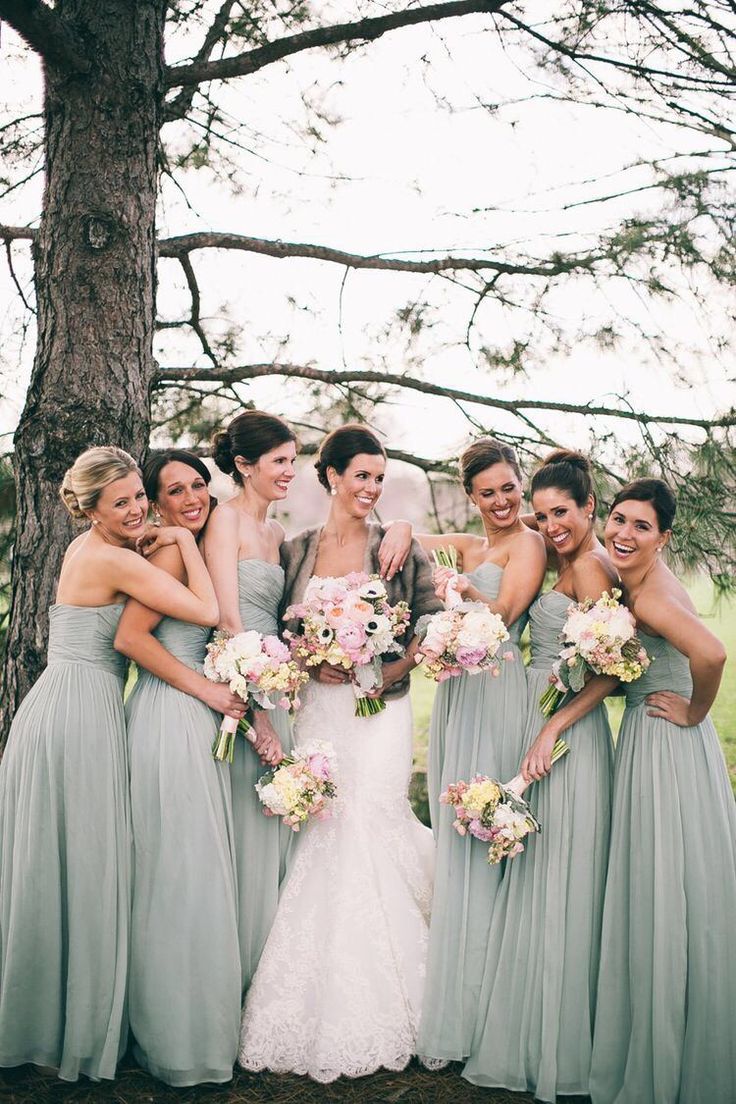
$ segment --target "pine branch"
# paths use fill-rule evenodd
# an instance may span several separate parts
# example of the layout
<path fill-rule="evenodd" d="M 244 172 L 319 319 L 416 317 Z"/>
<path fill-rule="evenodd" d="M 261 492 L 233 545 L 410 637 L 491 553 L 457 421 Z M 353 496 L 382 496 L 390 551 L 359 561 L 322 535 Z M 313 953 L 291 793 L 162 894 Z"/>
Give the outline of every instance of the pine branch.
<path fill-rule="evenodd" d="M 83 43 L 67 24 L 58 11 L 52 9 L 40 0 L 0 0 L 0 19 L 12 26 L 28 45 L 48 63 L 58 68 L 77 73 L 87 73 L 90 68 L 90 62 Z"/>
<path fill-rule="evenodd" d="M 165 81 L 168 88 L 195 85 L 208 81 L 225 79 L 252 74 L 270 64 L 308 49 L 358 41 L 373 41 L 389 31 L 404 27 L 477 13 L 494 13 L 499 11 L 506 0 L 453 0 L 447 3 L 439 3 L 331 26 L 317 28 L 282 38 L 232 57 L 173 66 L 167 70 Z"/>

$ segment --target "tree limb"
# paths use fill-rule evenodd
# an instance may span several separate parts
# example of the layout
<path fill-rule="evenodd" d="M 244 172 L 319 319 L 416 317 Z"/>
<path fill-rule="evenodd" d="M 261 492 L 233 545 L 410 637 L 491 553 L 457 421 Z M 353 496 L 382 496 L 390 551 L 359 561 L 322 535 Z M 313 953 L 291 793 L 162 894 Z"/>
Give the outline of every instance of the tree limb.
<path fill-rule="evenodd" d="M 203 232 L 162 239 L 159 243 L 159 256 L 179 259 L 183 255 L 195 250 L 207 248 L 230 249 L 256 253 L 280 259 L 291 257 L 309 258 L 341 264 L 349 268 L 425 273 L 437 273 L 466 270 L 476 271 L 489 270 L 497 273 L 547 277 L 583 270 L 590 270 L 603 257 L 595 253 L 554 257 L 550 260 L 532 264 L 518 264 L 485 258 L 444 257 L 421 261 L 372 255 L 355 254 L 325 246 L 306 243 L 296 243 L 264 239 L 231 233 Z"/>
<path fill-rule="evenodd" d="M 79 73 L 87 73 L 90 68 L 90 62 L 83 43 L 71 29 L 60 14 L 39 0 L 0 0 L 0 20 L 4 20 L 17 31 L 30 47 L 48 63 L 63 69 Z"/>
<path fill-rule="evenodd" d="M 336 386 L 348 383 L 381 383 L 463 402 L 473 403 L 508 412 L 521 417 L 524 410 L 550 411 L 608 417 L 634 421 L 643 424 L 679 425 L 705 429 L 736 425 L 736 409 L 718 419 L 700 419 L 635 412 L 631 410 L 597 405 L 523 399 L 511 400 L 445 387 L 404 375 L 390 376 L 383 372 L 359 370 L 353 371 L 330 371 L 303 365 L 271 363 L 240 366 L 216 371 L 208 368 L 182 367 L 159 368 L 155 374 L 154 385 L 173 385 L 186 381 L 216 382 L 232 384 L 266 376 L 281 376 L 304 379 Z"/>
<path fill-rule="evenodd" d="M 201 64 L 209 61 L 213 50 L 218 43 L 226 39 L 227 30 L 230 16 L 235 0 L 225 0 L 213 20 L 206 34 L 202 45 L 191 64 Z M 180 93 L 164 107 L 164 115 L 165 121 L 184 118 L 191 108 L 197 85 L 193 84 L 184 87 Z"/>
<path fill-rule="evenodd" d="M 497 13 L 507 0 L 450 0 L 450 2 L 406 9 L 383 16 L 367 18 L 352 22 L 314 29 L 285 37 L 235 56 L 212 61 L 203 61 L 169 67 L 164 80 L 168 88 L 195 85 L 211 80 L 224 79 L 251 74 L 272 63 L 308 49 L 355 41 L 372 41 L 393 29 L 475 13 Z"/>
<path fill-rule="evenodd" d="M 28 227 L 18 227 L 0 224 L 0 240 L 7 242 L 18 240 L 35 240 L 38 232 L 36 229 Z"/>

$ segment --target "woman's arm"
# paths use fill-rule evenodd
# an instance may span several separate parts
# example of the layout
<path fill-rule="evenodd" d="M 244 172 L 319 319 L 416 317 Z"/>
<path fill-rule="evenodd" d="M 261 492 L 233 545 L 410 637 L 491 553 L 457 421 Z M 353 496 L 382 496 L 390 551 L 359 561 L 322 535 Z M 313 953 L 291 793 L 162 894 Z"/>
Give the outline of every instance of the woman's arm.
<path fill-rule="evenodd" d="M 500 614 L 505 624 L 510 625 L 525 612 L 541 588 L 546 568 L 546 553 L 543 539 L 530 531 L 524 531 L 515 541 L 504 570 L 500 589 L 496 599 L 488 598 L 463 575 L 458 576 L 457 589 L 464 599 L 485 603 L 494 613 Z M 450 576 L 446 569 L 437 569 L 435 573 L 435 583 L 440 593 Z"/>
<path fill-rule="evenodd" d="M 152 634 L 161 619 L 161 614 L 143 605 L 135 599 L 129 599 L 120 619 L 115 639 L 115 648 L 145 669 L 175 688 L 202 701 L 216 711 L 238 719 L 244 715 L 243 703 L 226 685 L 213 683 L 172 655 Z M 182 558 L 177 548 L 172 546 L 160 550 L 155 556 L 155 565 L 183 583 L 185 575 Z"/>
<path fill-rule="evenodd" d="M 220 507 L 214 511 L 209 520 L 205 540 L 204 556 L 214 587 L 220 610 L 219 628 L 235 634 L 244 631 L 239 606 L 238 577 L 239 526 L 238 518 L 233 510 Z"/>
<path fill-rule="evenodd" d="M 157 540 L 158 548 L 175 542 L 180 552 L 187 579 L 186 586 L 135 552 L 122 548 L 109 549 L 106 567 L 108 578 L 113 588 L 161 614 L 209 627 L 217 623 L 218 609 L 214 588 L 191 533 L 183 528 L 174 527 L 160 530 Z"/>
<path fill-rule="evenodd" d="M 582 690 L 574 695 L 546 721 L 522 762 L 520 770 L 526 781 L 539 780 L 552 770 L 551 754 L 555 744 L 562 736 L 566 730 L 589 713 L 617 688 L 619 683 L 617 679 L 607 676 L 595 676 L 590 678 Z"/>
<path fill-rule="evenodd" d="M 705 718 L 717 695 L 727 657 L 723 644 L 703 623 L 695 613 L 673 595 L 659 586 L 649 595 L 640 597 L 635 604 L 636 617 L 667 640 L 679 651 L 688 657 L 693 685 L 692 695 L 689 699 L 670 691 L 657 691 L 647 697 L 648 715 L 663 718 L 683 727 L 695 726 Z"/>

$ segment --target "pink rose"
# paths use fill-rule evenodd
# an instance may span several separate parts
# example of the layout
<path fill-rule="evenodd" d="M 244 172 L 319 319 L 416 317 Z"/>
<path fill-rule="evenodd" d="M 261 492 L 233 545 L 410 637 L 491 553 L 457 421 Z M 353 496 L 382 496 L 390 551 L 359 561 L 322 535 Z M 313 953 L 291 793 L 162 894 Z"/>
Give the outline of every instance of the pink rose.
<path fill-rule="evenodd" d="M 311 772 L 316 778 L 325 781 L 329 780 L 331 776 L 331 772 L 329 759 L 323 753 L 315 753 L 309 756 L 308 761 L 308 765 Z"/>
<path fill-rule="evenodd" d="M 290 659 L 290 652 L 288 647 L 275 635 L 269 635 L 264 637 L 263 642 L 263 649 L 269 657 L 278 661 L 279 663 L 286 662 Z"/>
<path fill-rule="evenodd" d="M 362 625 L 353 622 L 349 622 L 340 626 L 336 631 L 336 639 L 342 647 L 349 651 L 354 651 L 359 649 L 366 643 L 366 634 Z"/>

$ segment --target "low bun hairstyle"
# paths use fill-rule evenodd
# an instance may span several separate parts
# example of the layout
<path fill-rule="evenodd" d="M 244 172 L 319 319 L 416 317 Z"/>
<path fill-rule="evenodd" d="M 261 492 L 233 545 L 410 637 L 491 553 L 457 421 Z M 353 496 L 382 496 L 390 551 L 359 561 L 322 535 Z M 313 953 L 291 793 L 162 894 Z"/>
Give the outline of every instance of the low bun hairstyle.
<path fill-rule="evenodd" d="M 355 456 L 362 454 L 386 456 L 385 449 L 374 432 L 366 426 L 359 423 L 348 423 L 329 433 L 321 443 L 314 466 L 320 483 L 329 493 L 330 485 L 327 475 L 327 468 L 332 466 L 339 475 L 343 474 Z"/>
<path fill-rule="evenodd" d="M 656 515 L 660 532 L 665 532 L 672 529 L 677 507 L 677 499 L 670 487 L 662 480 L 655 478 L 639 478 L 625 485 L 616 495 L 611 505 L 609 513 L 622 502 L 629 500 L 650 503 Z"/>
<path fill-rule="evenodd" d="M 522 482 L 522 475 L 517 456 L 513 448 L 509 445 L 490 437 L 483 437 L 476 440 L 461 453 L 458 461 L 460 476 L 466 494 L 471 495 L 473 479 L 483 471 L 498 463 L 506 463 L 511 467 L 520 483 Z"/>
<path fill-rule="evenodd" d="M 564 492 L 580 507 L 584 507 L 591 495 L 596 502 L 596 493 L 593 485 L 590 461 L 585 455 L 578 451 L 563 449 L 557 449 L 548 455 L 532 476 L 530 490 L 532 497 L 535 491 L 552 488 Z"/>
<path fill-rule="evenodd" d="M 213 437 L 212 451 L 214 462 L 221 471 L 232 476 L 237 485 L 243 486 L 243 478 L 236 465 L 235 458 L 239 456 L 252 465 L 264 454 L 279 446 L 288 442 L 296 442 L 296 436 L 289 426 L 280 417 L 256 410 L 247 410 L 235 417 L 225 429 L 217 432 Z"/>
<path fill-rule="evenodd" d="M 157 500 L 160 492 L 160 479 L 161 473 L 165 466 L 172 462 L 180 462 L 190 467 L 209 485 L 211 481 L 211 473 L 200 457 L 187 450 L 173 448 L 154 452 L 149 456 L 143 468 L 142 479 L 147 496 L 151 502 Z"/>
<path fill-rule="evenodd" d="M 90 510 L 94 509 L 103 490 L 111 483 L 128 475 L 132 472 L 139 472 L 138 464 L 130 454 L 115 446 L 98 446 L 89 449 L 82 453 L 65 473 L 60 489 L 60 496 L 70 515 L 76 520 L 84 520 Z"/>

